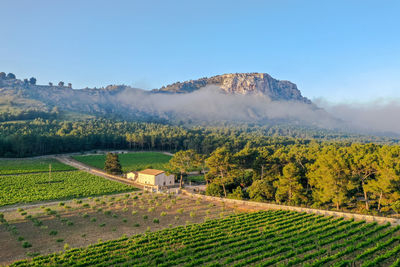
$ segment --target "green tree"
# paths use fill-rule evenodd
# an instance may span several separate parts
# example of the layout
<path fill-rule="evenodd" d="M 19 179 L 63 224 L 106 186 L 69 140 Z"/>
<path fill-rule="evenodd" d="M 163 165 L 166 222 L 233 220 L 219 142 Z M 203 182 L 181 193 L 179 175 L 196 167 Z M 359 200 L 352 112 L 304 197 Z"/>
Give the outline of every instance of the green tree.
<path fill-rule="evenodd" d="M 304 189 L 300 182 L 302 169 L 294 163 L 288 163 L 283 169 L 283 175 L 280 176 L 278 180 L 273 183 L 276 188 L 276 192 L 275 197 L 278 202 L 284 202 L 286 201 L 292 204 L 298 204 L 303 201 L 303 202 L 307 199 L 304 195 Z"/>
<path fill-rule="evenodd" d="M 310 168 L 308 175 L 310 179 L 310 185 L 313 186 L 313 195 L 315 200 L 321 203 L 333 202 L 338 210 L 345 201 L 349 200 L 348 195 L 350 190 L 356 188 L 356 183 L 351 178 L 351 171 L 349 165 L 348 155 L 344 149 L 333 147 L 335 146 L 328 146 L 319 154 L 317 160 Z"/>
<path fill-rule="evenodd" d="M 380 151 L 380 155 L 378 164 L 377 171 L 376 179 L 370 181 L 366 187 L 366 190 L 372 194 L 374 199 L 378 199 L 378 211 L 381 211 L 382 204 L 388 204 L 392 198 L 391 196 L 398 191 L 399 186 L 400 182 L 400 147 L 396 146 L 384 146 Z"/>
<path fill-rule="evenodd" d="M 6 79 L 16 79 L 16 75 L 12 73 L 8 73 L 6 77 Z"/>
<path fill-rule="evenodd" d="M 32 85 L 36 85 L 36 80 L 37 82 L 36 78 L 32 77 L 29 79 L 29 83 Z"/>
<path fill-rule="evenodd" d="M 221 186 L 217 184 L 213 183 L 211 183 L 207 185 L 206 190 L 206 195 L 213 196 L 222 197 L 223 195 L 223 190 Z"/>
<path fill-rule="evenodd" d="M 264 179 L 259 180 L 255 180 L 250 187 L 246 188 L 248 193 L 250 198 L 254 200 L 260 201 L 273 200 L 274 196 L 275 190 L 271 182 L 264 178 Z"/>
<path fill-rule="evenodd" d="M 374 144 L 355 144 L 348 148 L 347 147 L 348 153 L 351 161 L 350 166 L 352 172 L 352 176 L 360 182 L 364 197 L 366 210 L 369 210 L 369 202 L 367 186 L 370 181 L 374 179 L 377 172 L 378 156 L 378 146 Z"/>
<path fill-rule="evenodd" d="M 236 166 L 233 156 L 229 149 L 225 147 L 221 147 L 216 149 L 210 156 L 206 161 L 209 171 L 206 176 L 206 179 L 212 180 L 214 182 L 222 186 L 225 198 L 227 195 L 226 185 L 231 182 L 232 182 L 233 178 L 230 172 L 237 167 Z"/>
<path fill-rule="evenodd" d="M 233 192 L 228 195 L 228 198 L 242 200 L 246 198 L 245 194 L 243 190 L 239 185 L 237 188 L 232 191 Z"/>
<path fill-rule="evenodd" d="M 119 161 L 118 154 L 114 153 L 107 153 L 105 162 L 105 166 L 104 168 L 107 173 L 114 174 L 122 174 L 122 169 L 121 165 Z"/>
<path fill-rule="evenodd" d="M 180 186 L 182 189 L 183 183 L 183 175 L 198 166 L 198 162 L 199 158 L 198 154 L 193 150 L 189 150 L 183 151 L 183 150 L 175 153 L 173 157 L 170 160 L 167 167 L 171 172 L 175 173 L 179 173 L 180 177 Z"/>

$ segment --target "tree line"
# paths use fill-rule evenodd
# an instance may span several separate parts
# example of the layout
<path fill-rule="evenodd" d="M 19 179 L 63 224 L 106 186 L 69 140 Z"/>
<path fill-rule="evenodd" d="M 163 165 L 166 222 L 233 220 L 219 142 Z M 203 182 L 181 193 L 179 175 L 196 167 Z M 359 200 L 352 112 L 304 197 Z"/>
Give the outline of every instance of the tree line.
<path fill-rule="evenodd" d="M 76 152 L 99 149 L 118 149 L 176 151 L 192 149 L 198 153 L 208 155 L 217 148 L 225 145 L 236 152 L 243 148 L 249 142 L 257 146 L 264 146 L 274 144 L 288 145 L 293 144 L 305 144 L 313 140 L 336 143 L 369 142 L 396 144 L 398 139 L 372 137 L 331 132 L 320 129 L 304 129 L 300 127 L 296 127 L 281 125 L 259 126 L 255 125 L 225 125 L 212 127 L 208 126 L 195 126 L 187 127 L 176 125 L 146 122 L 115 121 L 106 119 L 91 119 L 79 121 L 67 121 L 51 119 L 59 116 L 58 109 L 49 113 L 47 118 L 37 118 L 33 120 L 5 122 L 0 123 L 0 157 L 24 157 L 50 154 Z M 30 118 L 41 114 L 33 112 L 4 114 L 4 119 L 12 118 L 17 119 Z"/>
<path fill-rule="evenodd" d="M 183 151 L 175 154 L 169 165 L 170 171 L 181 175 L 193 169 L 207 170 L 205 177 L 207 184 L 206 194 L 237 199 L 248 199 L 292 205 L 300 205 L 318 208 L 333 208 L 337 210 L 343 209 L 365 213 L 377 213 L 400 212 L 400 146 L 368 144 L 345 144 L 341 143 L 333 144 L 313 142 L 302 144 L 255 146 L 249 142 L 243 149 L 237 152 L 226 146 L 219 147 L 207 157 L 203 155 L 196 155 L 195 151 Z"/>

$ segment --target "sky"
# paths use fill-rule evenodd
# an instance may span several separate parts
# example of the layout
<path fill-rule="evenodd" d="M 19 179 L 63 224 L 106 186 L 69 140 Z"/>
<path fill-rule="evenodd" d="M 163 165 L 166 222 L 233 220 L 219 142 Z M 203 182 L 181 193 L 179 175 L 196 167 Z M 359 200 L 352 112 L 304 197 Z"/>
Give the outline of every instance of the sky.
<path fill-rule="evenodd" d="M 209 0 L 195 1 L 134 1 L 70 0 L 66 1 L 42 0 L 1 0 L 0 22 L 2 26 L 0 42 L 0 71 L 15 73 L 20 78 L 36 77 L 39 84 L 56 83 L 60 81 L 71 82 L 74 88 L 100 87 L 112 84 L 124 84 L 145 89 L 157 88 L 171 83 L 226 73 L 247 72 L 265 72 L 280 80 L 288 80 L 296 83 L 303 95 L 311 99 L 339 103 L 372 103 L 378 99 L 389 101 L 400 99 L 400 1 L 355 1 L 287 0 L 261 1 Z"/>

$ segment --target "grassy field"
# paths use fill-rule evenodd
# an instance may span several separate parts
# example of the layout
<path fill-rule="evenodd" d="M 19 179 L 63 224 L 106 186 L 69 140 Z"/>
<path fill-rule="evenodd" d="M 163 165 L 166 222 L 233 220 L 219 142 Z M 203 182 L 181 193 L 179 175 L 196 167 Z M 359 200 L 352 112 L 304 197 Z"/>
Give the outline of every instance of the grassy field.
<path fill-rule="evenodd" d="M 68 249 L 63 253 L 37 257 L 32 260 L 18 262 L 13 266 L 37 266 L 52 265 L 87 266 L 99 264 L 103 266 L 235 266 L 305 266 L 399 266 L 400 261 L 398 257 L 400 250 L 400 226 L 393 227 L 360 221 L 355 221 L 310 214 L 285 211 L 266 211 L 268 212 L 246 213 L 236 214 L 223 219 L 209 220 L 199 224 L 194 224 L 167 229 L 151 233 L 141 234 L 110 241 L 102 242 L 86 248 Z"/>
<path fill-rule="evenodd" d="M 150 168 L 164 170 L 166 164 L 170 160 L 171 156 L 162 153 L 152 152 L 139 152 L 135 153 L 131 153 L 119 154 L 119 158 L 123 171 L 124 172 L 135 171 Z M 86 164 L 100 169 L 104 169 L 105 155 L 89 155 L 85 156 L 74 156 L 73 158 L 76 160 Z"/>
<path fill-rule="evenodd" d="M 74 171 L 70 172 L 60 172 L 52 173 L 50 178 L 48 173 L 30 174 L 25 174 L 5 176 L 0 177 L 0 206 L 13 204 L 56 199 L 64 199 L 114 193 L 134 190 L 133 187 L 109 180 L 80 171 Z"/>
<path fill-rule="evenodd" d="M 186 180 L 189 181 L 197 183 L 205 183 L 204 175 L 198 175 L 194 176 L 188 176 L 187 175 Z"/>
<path fill-rule="evenodd" d="M 36 172 L 49 172 L 49 165 L 51 164 L 52 171 L 60 171 L 75 170 L 75 168 L 64 164 L 54 159 L 46 158 L 40 158 L 36 159 L 0 159 L 0 175 L 11 174 L 33 173 Z"/>
<path fill-rule="evenodd" d="M 0 265 L 10 263 L 18 259 L 22 259 L 35 255 L 44 255 L 62 250 L 66 247 L 85 247 L 92 244 L 96 246 L 100 239 L 104 241 L 117 239 L 124 235 L 130 236 L 146 234 L 168 228 L 172 229 L 179 226 L 200 223 L 210 219 L 223 218 L 233 213 L 233 208 L 219 203 L 211 203 L 194 198 L 163 194 L 155 194 L 139 192 L 124 193 L 110 196 L 96 197 L 90 199 L 65 201 L 49 206 L 38 207 L 24 210 L 5 211 L 3 224 L 0 223 Z M 74 261 L 63 265 L 78 264 L 78 261 Z M 40 262 L 39 266 L 44 265 Z"/>

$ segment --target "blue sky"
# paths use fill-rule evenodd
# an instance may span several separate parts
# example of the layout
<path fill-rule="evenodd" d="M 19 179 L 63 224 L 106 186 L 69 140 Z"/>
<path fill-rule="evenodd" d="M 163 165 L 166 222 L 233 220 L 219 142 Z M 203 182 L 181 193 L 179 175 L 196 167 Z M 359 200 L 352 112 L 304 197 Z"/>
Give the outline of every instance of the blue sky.
<path fill-rule="evenodd" d="M 297 84 L 304 95 L 312 99 L 321 97 L 334 102 L 347 102 L 351 101 L 366 102 L 377 98 L 400 99 L 400 1 L 310 1 L 291 1 L 285 0 L 267 1 L 186 1 L 89 1 L 1 0 L 0 22 L 2 26 L 0 42 L 0 71 L 12 72 L 21 78 L 35 76 L 41 84 L 60 81 L 71 82 L 74 88 L 99 87 L 111 84 L 125 84 L 147 89 L 157 88 L 170 83 L 225 73 L 240 72 L 266 72 L 278 79 L 289 80 Z"/>

